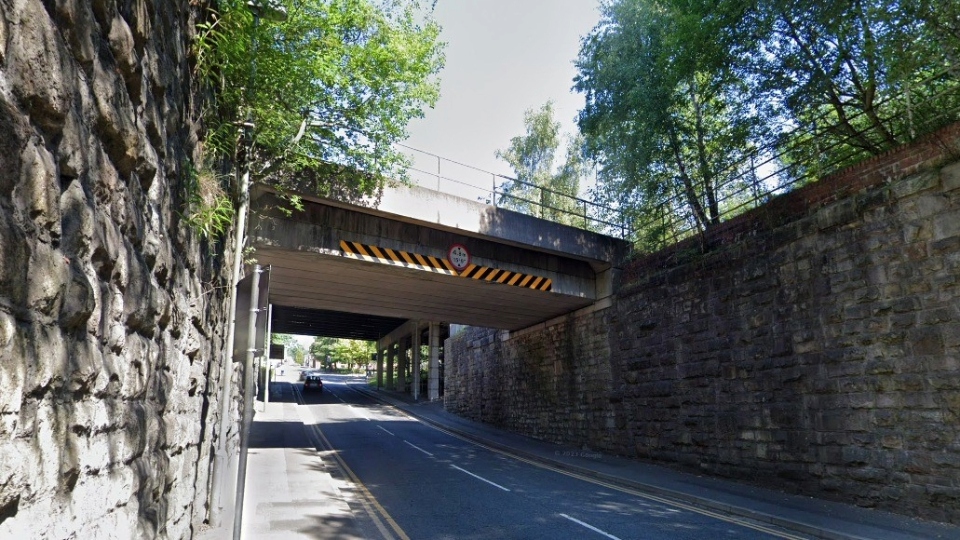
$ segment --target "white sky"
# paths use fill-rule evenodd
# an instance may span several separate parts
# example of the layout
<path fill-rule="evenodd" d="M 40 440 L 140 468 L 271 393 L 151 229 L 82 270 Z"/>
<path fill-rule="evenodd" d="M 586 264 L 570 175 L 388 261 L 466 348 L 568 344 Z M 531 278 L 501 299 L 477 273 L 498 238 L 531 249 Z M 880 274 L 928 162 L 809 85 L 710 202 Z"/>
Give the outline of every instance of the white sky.
<path fill-rule="evenodd" d="M 443 28 L 441 39 L 446 42 L 446 65 L 440 74 L 441 96 L 435 108 L 426 110 L 424 118 L 415 120 L 409 126 L 411 137 L 403 144 L 485 170 L 512 176 L 512 171 L 508 165 L 494 156 L 497 149 L 506 149 L 511 138 L 524 133 L 523 116 L 525 110 L 539 107 L 548 100 L 553 100 L 557 119 L 562 123 L 562 130 L 566 135 L 575 132 L 575 116 L 583 104 L 583 96 L 571 91 L 576 70 L 573 64 L 579 51 L 580 41 L 599 21 L 599 0 L 438 0 L 434 16 Z M 437 159 L 414 155 L 418 167 L 436 172 Z M 465 173 L 456 167 L 441 162 L 441 175 L 458 178 Z"/>

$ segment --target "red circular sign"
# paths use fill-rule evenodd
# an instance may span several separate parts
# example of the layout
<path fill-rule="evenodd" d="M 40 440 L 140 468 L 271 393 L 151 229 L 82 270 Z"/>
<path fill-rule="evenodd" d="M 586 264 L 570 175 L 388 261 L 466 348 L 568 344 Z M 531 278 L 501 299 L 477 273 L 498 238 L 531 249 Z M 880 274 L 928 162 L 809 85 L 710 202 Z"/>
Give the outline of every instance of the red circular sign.
<path fill-rule="evenodd" d="M 448 261 L 453 265 L 456 270 L 461 271 L 465 269 L 470 263 L 470 255 L 466 247 L 461 244 L 453 244 L 448 251 Z"/>

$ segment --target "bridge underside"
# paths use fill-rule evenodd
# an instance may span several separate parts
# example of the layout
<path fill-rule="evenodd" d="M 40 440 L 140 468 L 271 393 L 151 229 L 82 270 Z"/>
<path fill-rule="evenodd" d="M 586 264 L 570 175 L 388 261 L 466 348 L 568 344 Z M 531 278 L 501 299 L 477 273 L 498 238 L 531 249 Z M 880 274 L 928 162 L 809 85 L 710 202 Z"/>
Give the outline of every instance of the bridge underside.
<path fill-rule="evenodd" d="M 274 319 L 278 315 L 277 307 L 300 308 L 301 330 L 311 328 L 310 335 L 334 335 L 330 333 L 315 333 L 316 329 L 342 334 L 347 332 L 338 318 L 363 326 L 356 315 L 372 316 L 372 321 L 364 324 L 374 332 L 381 331 L 394 322 L 401 323 L 408 320 L 441 321 L 452 323 L 512 330 L 528 327 L 548 319 L 590 305 L 593 299 L 530 289 L 491 282 L 347 259 L 333 255 L 260 247 L 256 255 L 259 264 L 270 266 L 270 301 L 275 306 Z M 275 321 L 274 331 L 285 333 Z M 379 325 L 376 319 L 387 319 Z"/>
<path fill-rule="evenodd" d="M 273 190 L 260 185 L 253 199 L 250 238 L 258 265 L 270 267 L 269 301 L 274 307 L 273 332 L 375 340 L 408 321 L 441 322 L 511 330 L 525 328 L 587 306 L 608 294 L 612 263 L 625 248 L 622 241 L 470 201 L 418 189 L 397 191 L 406 208 L 390 205 L 387 193 L 377 209 L 303 195 L 301 210 L 288 214 L 278 209 L 284 203 Z M 447 254 L 454 245 L 469 250 L 469 265 L 456 269 Z"/>

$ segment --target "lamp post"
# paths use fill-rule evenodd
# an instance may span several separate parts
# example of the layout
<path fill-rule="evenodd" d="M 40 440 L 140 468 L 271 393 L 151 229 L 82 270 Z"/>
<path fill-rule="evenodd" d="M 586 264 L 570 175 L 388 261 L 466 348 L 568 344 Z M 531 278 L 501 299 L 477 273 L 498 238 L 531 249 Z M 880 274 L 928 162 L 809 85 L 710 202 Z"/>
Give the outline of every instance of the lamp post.
<path fill-rule="evenodd" d="M 223 523 L 225 514 L 232 523 L 233 537 L 239 540 L 242 509 L 242 495 L 245 473 L 245 455 L 238 461 L 236 453 L 230 451 L 226 436 L 230 427 L 231 402 L 234 398 L 233 362 L 238 359 L 233 358 L 236 324 L 237 291 L 243 262 L 243 248 L 246 238 L 246 224 L 249 207 L 250 176 L 253 145 L 253 111 L 250 102 L 256 71 L 256 57 L 257 47 L 256 32 L 261 20 L 282 21 L 286 19 L 286 10 L 271 0 L 252 0 L 247 2 L 247 7 L 254 16 L 250 76 L 246 91 L 246 120 L 243 124 L 245 152 L 237 189 L 238 202 L 229 306 L 230 320 L 221 367 L 220 404 L 220 426 L 211 481 L 211 491 L 209 499 L 210 523 L 215 526 L 228 527 Z M 248 367 L 244 372 L 245 385 L 249 384 L 250 375 Z M 241 442 L 246 443 L 248 433 L 241 433 Z M 236 491 L 229 489 L 234 480 Z M 248 430 L 249 426 L 244 421 L 243 430 Z M 226 500 L 232 495 L 233 501 Z"/>

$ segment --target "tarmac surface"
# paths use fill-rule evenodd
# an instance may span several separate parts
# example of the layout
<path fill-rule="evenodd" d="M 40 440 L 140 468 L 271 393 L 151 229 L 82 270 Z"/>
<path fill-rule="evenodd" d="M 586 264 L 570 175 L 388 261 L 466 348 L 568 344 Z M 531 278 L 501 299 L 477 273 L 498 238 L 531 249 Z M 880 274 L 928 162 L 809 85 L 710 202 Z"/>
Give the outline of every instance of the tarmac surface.
<path fill-rule="evenodd" d="M 359 377 L 351 387 L 378 399 L 419 420 L 463 438 L 503 452 L 617 486 L 621 486 L 680 503 L 773 525 L 808 538 L 901 540 L 960 539 L 960 527 L 835 502 L 778 492 L 722 479 L 689 474 L 661 466 L 540 441 L 456 416 L 444 410 L 441 402 L 414 402 L 409 395 L 371 389 Z M 335 459 L 312 431 L 309 416 L 293 397 L 297 376 L 289 372 L 271 385 L 271 404 L 258 403 L 252 430 L 244 499 L 243 540 L 268 539 L 328 538 L 349 539 L 369 537 L 372 527 L 357 488 L 338 467 Z M 231 538 L 227 531 L 210 529 L 195 536 L 203 540 Z"/>

